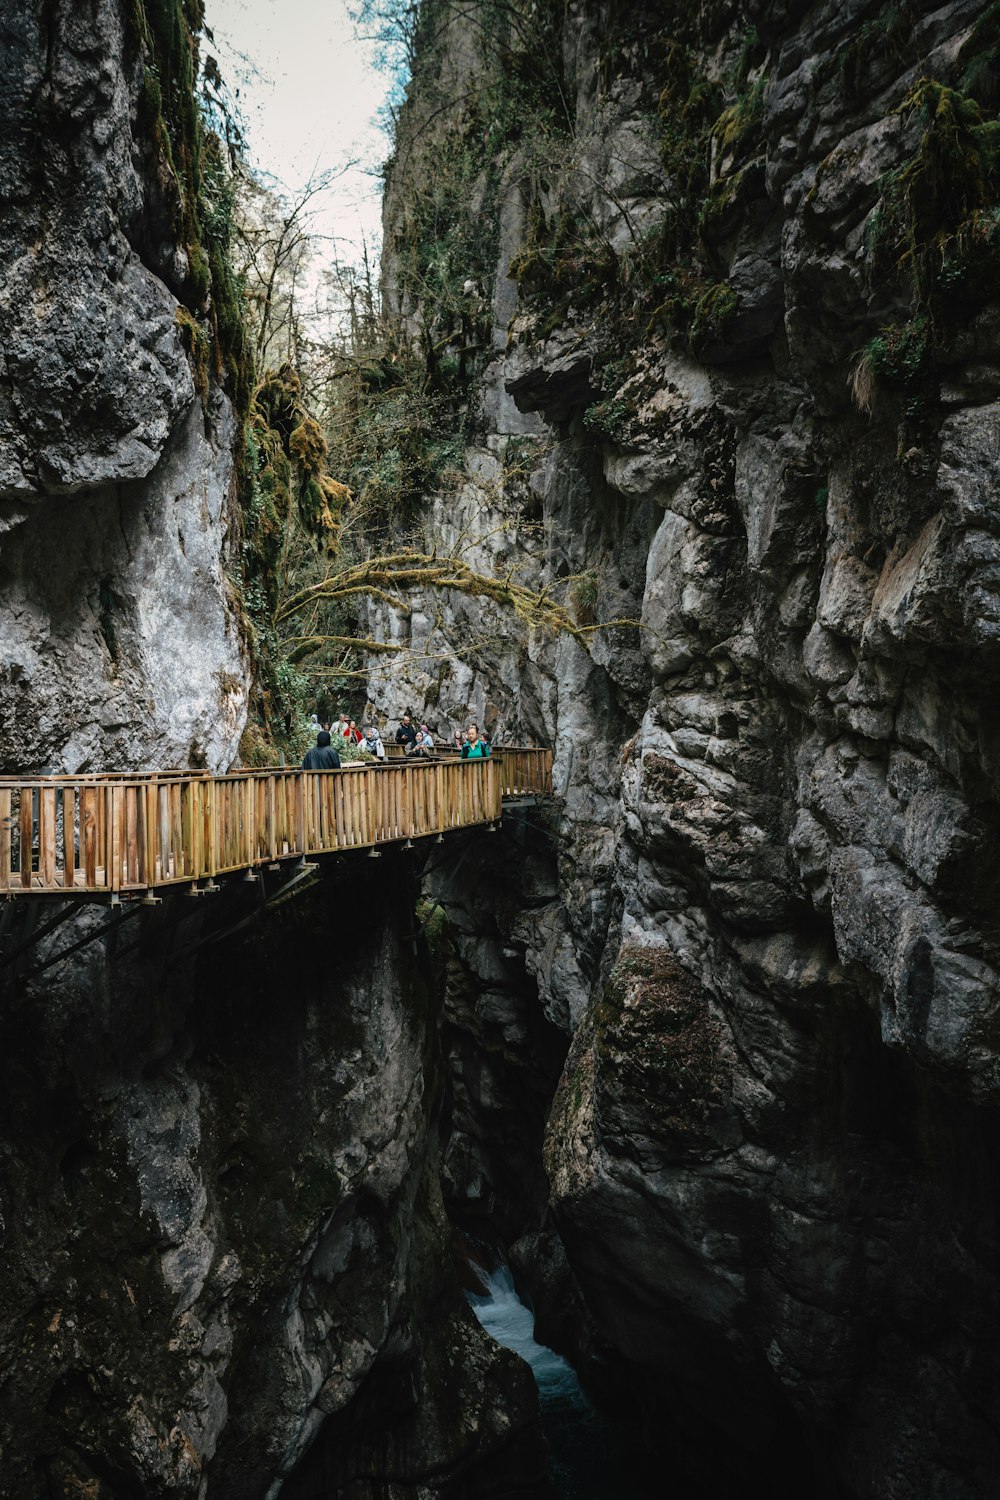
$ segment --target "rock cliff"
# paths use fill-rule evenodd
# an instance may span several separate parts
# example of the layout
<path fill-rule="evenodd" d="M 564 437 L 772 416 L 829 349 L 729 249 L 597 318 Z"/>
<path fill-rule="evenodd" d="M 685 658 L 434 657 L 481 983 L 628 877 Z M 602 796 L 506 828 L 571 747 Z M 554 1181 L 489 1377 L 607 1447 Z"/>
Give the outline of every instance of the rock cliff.
<path fill-rule="evenodd" d="M 559 799 L 548 820 L 510 819 L 502 840 L 427 871 L 426 894 L 441 917 L 446 1085 L 423 971 L 407 951 L 413 911 L 404 858 L 324 881 L 235 942 L 221 937 L 248 897 L 231 887 L 215 911 L 138 913 L 135 946 L 104 939 L 53 978 L 8 972 L 2 997 L 0 1484 L 12 1496 L 485 1494 L 538 1476 L 536 1408 L 522 1368 L 486 1345 L 454 1284 L 444 1211 L 507 1242 L 549 1330 L 638 1421 L 665 1470 L 714 1495 L 762 1478 L 775 1493 L 982 1500 L 997 1478 L 998 1166 L 997 767 L 992 686 L 998 622 L 997 7 L 980 5 L 555 3 L 461 6 L 426 0 L 386 201 L 385 300 L 424 357 L 426 380 L 465 454 L 416 517 L 428 547 L 566 594 L 590 641 L 532 633 L 471 596 L 414 597 L 405 616 L 372 609 L 370 627 L 416 655 L 371 681 L 377 708 L 413 701 L 447 727 L 470 713 L 503 737 L 553 743 Z M 201 217 L 190 113 L 194 1 L 2 6 L 0 578 L 4 604 L 0 723 L 6 771 L 230 763 L 246 716 L 247 652 L 227 574 L 236 537 L 232 453 L 241 402 L 218 245 Z"/>
<path fill-rule="evenodd" d="M 107 0 L 93 6 L 18 4 L 0 6 L 5 81 L 0 99 L 4 145 L 0 184 L 0 322 L 3 356 L 0 410 L 0 588 L 4 602 L 0 702 L 5 771 L 153 768 L 194 764 L 222 770 L 232 763 L 246 718 L 247 654 L 227 573 L 233 524 L 233 397 L 206 367 L 212 301 L 204 250 L 184 223 L 185 201 L 196 189 L 185 176 L 179 128 L 161 114 L 160 81 L 177 104 L 181 86 L 170 73 L 190 44 L 178 5 L 151 10 Z"/>
<path fill-rule="evenodd" d="M 403 937 L 411 923 L 410 877 L 403 857 L 342 869 L 267 917 L 240 883 L 207 900 L 221 904 L 206 917 L 183 894 L 140 916 L 137 941 L 56 974 L 6 985 L 2 1024 L 2 1221 L 5 1274 L 0 1302 L 0 1493 L 12 1497 L 88 1494 L 99 1500 L 138 1495 L 254 1497 L 315 1493 L 316 1473 L 358 1495 L 415 1493 L 428 1473 L 438 1494 L 478 1494 L 477 1465 L 499 1474 L 514 1457 L 538 1473 L 537 1403 L 527 1371 L 487 1341 L 458 1290 L 437 1180 L 434 1119 L 437 1045 L 433 1000 Z"/>
<path fill-rule="evenodd" d="M 454 8 L 430 4 L 386 198 L 385 296 L 430 361 L 467 435 L 463 473 L 427 499 L 420 519 L 427 550 L 460 547 L 484 571 L 569 590 L 581 621 L 630 620 L 581 644 L 528 632 L 468 597 L 414 598 L 405 617 L 375 609 L 371 623 L 418 658 L 372 674 L 372 699 L 389 714 L 408 701 L 449 729 L 470 713 L 506 739 L 555 745 L 559 824 L 548 869 L 493 943 L 464 951 L 486 994 L 455 1048 L 456 1099 L 468 1099 L 469 1056 L 492 1024 L 509 1046 L 508 1122 L 516 1120 L 528 1072 L 515 1044 L 525 1014 L 497 1015 L 498 966 L 523 964 L 519 1006 L 535 1006 L 572 1041 L 547 1126 L 548 1209 L 526 1204 L 520 1228 L 559 1235 L 608 1361 L 641 1412 L 650 1443 L 715 1492 L 745 1477 L 748 1461 L 788 1492 L 985 1497 L 1000 1470 L 997 1427 L 998 1229 L 993 1199 L 1000 1050 L 994 860 L 998 780 L 994 698 L 999 550 L 1000 321 L 997 311 L 997 8 L 971 4 L 608 5 Z M 452 1181 L 460 1204 L 504 1195 L 499 1164 Z M 456 1161 L 478 1131 L 459 1110 Z M 478 1119 L 503 1116 L 502 1089 L 492 1088 Z M 451 193 L 465 210 L 446 226 Z"/>
<path fill-rule="evenodd" d="M 537 1478 L 543 1465 L 536 1397 L 527 1370 L 485 1338 L 459 1289 L 438 1182 L 436 1120 L 440 1090 L 436 1018 L 413 929 L 412 872 L 403 856 L 329 872 L 267 915 L 259 886 L 233 882 L 198 901 L 173 891 L 155 908 L 61 910 L 10 902 L 0 937 L 0 1494 L 13 1500 L 246 1497 L 346 1492 L 361 1496 L 492 1494 L 508 1463 Z M 247 394 L 224 257 L 224 207 L 194 95 L 199 0 L 23 4 L 0 4 L 2 160 L 0 164 L 0 640 L 0 756 L 4 773 L 231 766 L 247 716 L 250 669 L 245 616 L 232 582 L 249 522 L 239 515 L 236 472 Z"/>

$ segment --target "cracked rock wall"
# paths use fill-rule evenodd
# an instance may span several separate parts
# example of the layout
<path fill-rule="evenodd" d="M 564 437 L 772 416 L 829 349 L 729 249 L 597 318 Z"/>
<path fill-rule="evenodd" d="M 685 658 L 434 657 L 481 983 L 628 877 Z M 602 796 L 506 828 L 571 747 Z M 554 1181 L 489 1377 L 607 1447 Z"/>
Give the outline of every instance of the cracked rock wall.
<path fill-rule="evenodd" d="M 4 80 L 0 103 L 4 148 L 0 177 L 0 560 L 0 719 L 5 771 L 155 769 L 192 764 L 225 770 L 233 761 L 246 718 L 247 660 L 226 568 L 232 523 L 234 422 L 228 397 L 215 388 L 202 409 L 181 338 L 177 294 L 190 268 L 164 209 L 163 161 L 154 150 L 146 107 L 146 67 L 131 8 L 110 0 L 92 6 L 3 4 L 0 9 Z"/>
<path fill-rule="evenodd" d="M 432 1474 L 435 1494 L 477 1495 L 508 1462 L 536 1476 L 542 1463 L 535 1393 L 527 1370 L 485 1337 L 458 1289 L 437 1181 L 433 1122 L 436 1072 L 435 1015 L 417 963 L 402 940 L 411 920 L 409 873 L 401 859 L 340 869 L 264 916 L 242 881 L 199 903 L 180 897 L 132 920 L 133 951 L 108 964 L 99 945 L 59 977 L 6 983 L 3 1008 L 0 1215 L 5 1272 L 0 1300 L 0 1494 L 21 1500 L 79 1493 L 106 1500 L 135 1496 L 240 1497 L 317 1494 L 309 1475 L 348 1476 L 358 1496 L 422 1494 L 423 1475 Z M 249 917 L 250 929 L 190 956 L 199 943 Z"/>
<path fill-rule="evenodd" d="M 856 2 L 846 6 L 569 6 L 558 28 L 557 70 L 571 121 L 561 157 L 532 155 L 530 118 L 506 154 L 495 255 L 480 296 L 493 324 L 476 386 L 464 482 L 426 501 L 427 550 L 469 535 L 478 566 L 543 583 L 585 575 L 584 618 L 641 620 L 580 644 L 542 638 L 467 599 L 415 599 L 409 616 L 372 615 L 387 637 L 414 646 L 419 659 L 372 673 L 372 699 L 389 716 L 408 702 L 447 732 L 470 713 L 509 742 L 547 741 L 556 748 L 558 895 L 540 904 L 533 876 L 522 916 L 506 924 L 547 1017 L 573 1039 L 547 1124 L 548 1233 L 556 1225 L 606 1356 L 632 1394 L 652 1448 L 721 1493 L 755 1469 L 783 1493 L 985 1498 L 1000 1471 L 996 1416 L 1000 1270 L 995 1202 L 1000 1025 L 996 932 L 998 777 L 995 693 L 1000 387 L 995 268 L 968 282 L 915 364 L 893 366 L 884 352 L 915 313 L 905 276 L 877 261 L 892 173 L 921 158 L 930 117 L 907 102 L 928 78 L 962 94 L 970 120 L 995 133 L 997 99 L 976 89 L 972 60 L 995 50 L 994 12 L 966 3 L 891 8 Z M 686 267 L 662 264 L 657 307 L 634 300 L 646 234 L 675 221 L 680 55 L 692 78 L 720 87 L 700 230 Z M 387 293 L 414 332 L 428 309 L 403 294 L 408 175 L 434 144 L 417 94 L 406 159 L 387 196 Z M 457 64 L 494 89 L 504 53 L 478 44 L 473 21 L 456 10 L 448 24 L 463 33 L 420 86 L 439 101 Z M 467 1042 L 455 1049 L 463 1137 L 469 1126 Z M 469 78 L 455 94 L 448 128 L 469 131 Z M 470 1196 L 489 1197 L 489 1156 L 479 1156 Z M 496 954 L 477 961 L 490 1007 Z M 986 173 L 982 213 L 996 213 L 996 180 Z M 525 1087 L 519 1073 L 509 1087 L 512 1118 Z M 501 1112 L 495 1082 L 481 1118 Z"/>

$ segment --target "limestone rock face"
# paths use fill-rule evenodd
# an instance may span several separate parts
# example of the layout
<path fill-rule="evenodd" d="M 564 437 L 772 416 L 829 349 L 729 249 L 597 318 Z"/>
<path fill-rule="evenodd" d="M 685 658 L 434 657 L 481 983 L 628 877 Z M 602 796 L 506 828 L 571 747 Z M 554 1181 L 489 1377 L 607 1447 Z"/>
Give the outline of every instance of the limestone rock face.
<path fill-rule="evenodd" d="M 538 1473 L 537 1399 L 527 1369 L 489 1344 L 457 1287 L 433 1156 L 433 1010 L 399 938 L 408 917 L 405 871 L 386 859 L 378 876 L 352 866 L 192 960 L 183 953 L 252 911 L 256 902 L 239 883 L 222 890 L 210 915 L 181 896 L 141 919 L 136 953 L 109 962 L 101 941 L 52 994 L 44 977 L 7 992 L 3 1015 L 2 1215 L 6 1274 L 0 1299 L 4 1492 L 29 1500 L 63 1490 L 112 1500 L 125 1494 L 242 1497 L 316 1492 L 291 1477 L 315 1445 L 310 1465 L 360 1464 L 387 1497 L 411 1493 L 425 1470 L 440 1477 L 500 1462 L 526 1444 Z M 463 1494 L 489 1493 L 471 1481 Z"/>
<path fill-rule="evenodd" d="M 246 715 L 246 656 L 225 571 L 231 520 L 234 428 L 228 398 L 217 390 L 203 411 L 182 344 L 174 289 L 185 281 L 188 256 L 163 208 L 162 171 L 150 133 L 146 68 L 135 29 L 115 0 L 90 6 L 0 6 L 4 70 L 0 116 L 5 146 L 0 178 L 0 533 L 0 588 L 3 600 L 0 706 L 5 770 L 151 769 L 192 764 L 221 769 L 232 763 Z"/>
<path fill-rule="evenodd" d="M 459 1289 L 439 1185 L 435 1135 L 436 1017 L 401 934 L 413 932 L 410 872 L 388 858 L 300 890 L 267 921 L 257 887 L 234 881 L 200 903 L 177 891 L 152 911 L 129 905 L 111 923 L 97 906 L 69 913 L 13 905 L 3 914 L 2 959 L 24 948 L 21 963 L 0 973 L 0 1493 L 25 1500 L 62 1495 L 262 1499 L 348 1484 L 355 1496 L 491 1495 L 506 1464 L 527 1485 L 544 1471 L 535 1389 L 525 1366 L 486 1339 Z M 181 337 L 212 305 L 180 307 L 194 282 L 158 102 L 168 114 L 186 104 L 152 68 L 138 29 L 177 22 L 200 7 L 0 3 L 0 117 L 4 146 L 0 175 L 0 747 L 4 772 L 230 766 L 246 719 L 248 664 L 227 572 L 234 526 L 234 411 L 205 368 L 196 386 Z"/>
<path fill-rule="evenodd" d="M 1000 1304 L 993 1195 L 1000 1074 L 1000 997 L 995 938 L 997 517 L 1000 386 L 989 292 L 943 327 L 917 399 L 901 374 L 850 389 L 865 344 L 912 315 L 905 286 L 875 264 L 873 215 L 890 174 L 917 154 L 928 117 L 903 104 L 922 77 L 966 87 L 979 7 L 917 5 L 906 37 L 882 46 L 884 13 L 859 4 L 748 9 L 757 40 L 734 116 L 716 126 L 707 235 L 713 274 L 732 297 L 730 321 L 701 331 L 654 315 L 619 323 L 631 286 L 623 272 L 602 294 L 582 286 L 596 256 L 627 256 L 632 225 L 665 222 L 676 200 L 647 133 L 670 103 L 660 75 L 643 69 L 659 38 L 680 41 L 709 83 L 732 78 L 740 43 L 720 9 L 575 6 L 563 30 L 560 85 L 573 117 L 562 173 L 512 169 L 499 220 L 492 307 L 509 320 L 493 330 L 462 487 L 428 499 L 423 521 L 428 551 L 465 537 L 479 567 L 546 585 L 579 577 L 581 619 L 640 621 L 596 633 L 590 648 L 529 633 L 469 599 L 419 599 L 405 620 L 376 611 L 372 625 L 415 649 L 415 661 L 372 672 L 372 699 L 391 716 L 407 703 L 448 731 L 468 714 L 509 743 L 543 741 L 555 747 L 559 826 L 551 863 L 559 892 L 510 921 L 544 1013 L 573 1038 L 547 1131 L 550 1210 L 598 1330 L 657 1442 L 676 1423 L 672 1449 L 729 1493 L 747 1454 L 792 1492 L 986 1497 L 1000 1462 L 992 1417 Z M 578 275 L 540 280 L 560 252 Z M 524 1074 L 513 1068 L 511 1119 Z M 481 1117 L 503 1112 L 494 1089 Z"/>

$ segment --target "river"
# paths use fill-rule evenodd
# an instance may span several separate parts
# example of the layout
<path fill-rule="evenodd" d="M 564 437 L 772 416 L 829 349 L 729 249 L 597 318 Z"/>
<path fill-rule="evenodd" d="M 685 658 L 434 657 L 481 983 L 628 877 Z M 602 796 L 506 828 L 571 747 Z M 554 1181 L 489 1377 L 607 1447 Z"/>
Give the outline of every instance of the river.
<path fill-rule="evenodd" d="M 518 1297 L 510 1270 L 502 1265 L 492 1273 L 478 1272 L 488 1289 L 486 1295 L 467 1294 L 481 1326 L 499 1343 L 517 1353 L 532 1369 L 538 1388 L 543 1425 L 550 1452 L 550 1494 L 553 1500 L 652 1500 L 653 1491 L 640 1476 L 629 1443 L 619 1427 L 597 1412 L 587 1398 L 572 1366 L 561 1356 L 535 1340 L 533 1312 Z M 657 1491 L 657 1500 L 662 1500 L 662 1486 Z"/>

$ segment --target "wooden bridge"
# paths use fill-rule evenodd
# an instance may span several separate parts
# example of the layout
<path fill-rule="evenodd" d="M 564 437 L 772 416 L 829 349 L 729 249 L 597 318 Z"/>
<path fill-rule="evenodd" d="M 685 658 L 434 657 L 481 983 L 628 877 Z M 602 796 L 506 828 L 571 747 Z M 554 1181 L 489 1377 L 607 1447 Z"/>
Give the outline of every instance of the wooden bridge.
<path fill-rule="evenodd" d="M 211 888 L 215 876 L 256 870 L 318 855 L 410 842 L 500 820 L 504 801 L 552 793 L 552 751 L 522 748 L 496 751 L 489 760 L 461 761 L 455 756 L 424 762 L 394 758 L 391 764 L 354 764 L 339 771 L 247 770 L 220 776 L 187 771 L 146 774 L 59 775 L 31 778 L 0 777 L 0 897 L 44 895 L 152 899 L 161 887 Z"/>

